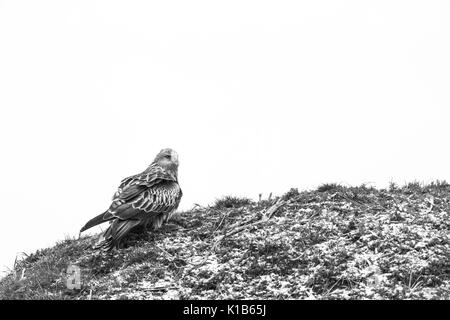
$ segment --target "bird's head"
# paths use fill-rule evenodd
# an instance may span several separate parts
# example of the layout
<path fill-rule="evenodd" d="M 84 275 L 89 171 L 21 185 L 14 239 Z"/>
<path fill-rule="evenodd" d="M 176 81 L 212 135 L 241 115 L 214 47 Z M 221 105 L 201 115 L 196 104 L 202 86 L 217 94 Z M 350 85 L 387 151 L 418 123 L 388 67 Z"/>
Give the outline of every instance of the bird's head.
<path fill-rule="evenodd" d="M 154 159 L 153 164 L 156 164 L 168 170 L 173 171 L 177 174 L 178 164 L 179 166 L 178 156 L 177 152 L 172 149 L 168 148 L 161 150 Z"/>

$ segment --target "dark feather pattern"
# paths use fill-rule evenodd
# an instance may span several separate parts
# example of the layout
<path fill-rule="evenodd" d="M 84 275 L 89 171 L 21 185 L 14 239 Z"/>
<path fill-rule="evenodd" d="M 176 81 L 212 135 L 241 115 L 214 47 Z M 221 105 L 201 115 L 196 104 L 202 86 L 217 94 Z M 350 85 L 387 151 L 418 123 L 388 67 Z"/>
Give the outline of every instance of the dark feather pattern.
<path fill-rule="evenodd" d="M 170 149 L 163 149 L 156 157 L 152 164 L 142 173 L 128 177 L 122 180 L 117 191 L 114 195 L 109 209 L 104 213 L 90 220 L 81 230 L 81 232 L 106 221 L 111 221 L 110 225 L 101 238 L 96 248 L 100 248 L 103 250 L 109 250 L 118 246 L 120 242 L 131 229 L 141 225 L 145 226 L 149 225 L 154 229 L 159 228 L 165 221 L 169 220 L 179 204 L 182 196 L 182 192 L 177 180 L 178 158 L 176 152 Z"/>
<path fill-rule="evenodd" d="M 81 232 L 82 232 L 90 228 L 107 221 L 111 220 L 113 217 L 112 215 L 107 212 L 105 212 L 101 214 L 88 221 L 82 228 L 80 231 Z"/>

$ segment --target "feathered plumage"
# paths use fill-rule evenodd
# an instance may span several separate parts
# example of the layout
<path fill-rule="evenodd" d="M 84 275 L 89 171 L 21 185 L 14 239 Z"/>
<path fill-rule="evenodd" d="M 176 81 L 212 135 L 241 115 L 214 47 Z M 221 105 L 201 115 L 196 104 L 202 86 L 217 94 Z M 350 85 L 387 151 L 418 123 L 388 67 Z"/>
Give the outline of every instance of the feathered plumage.
<path fill-rule="evenodd" d="M 108 228 L 101 237 L 96 247 L 106 250 L 110 250 L 118 245 L 121 240 L 130 230 L 138 226 L 142 226 L 146 227 L 150 224 L 154 230 L 158 228 L 166 221 L 169 220 L 179 204 L 182 196 L 182 192 L 178 183 L 178 155 L 173 149 L 163 149 L 148 168 L 140 174 L 134 175 L 123 179 L 117 191 L 114 195 L 110 206 L 108 210 L 87 222 L 80 232 L 107 221 L 111 222 Z"/>

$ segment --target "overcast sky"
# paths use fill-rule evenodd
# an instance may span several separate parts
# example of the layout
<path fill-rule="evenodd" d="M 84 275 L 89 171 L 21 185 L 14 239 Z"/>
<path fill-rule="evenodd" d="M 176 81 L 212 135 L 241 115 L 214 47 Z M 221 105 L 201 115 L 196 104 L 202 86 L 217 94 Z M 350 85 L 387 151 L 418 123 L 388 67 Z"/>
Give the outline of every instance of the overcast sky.
<path fill-rule="evenodd" d="M 0 0 L 0 105 L 2 230 L 0 234 L 0 267 L 11 267 L 16 253 L 48 246 L 67 235 L 75 235 L 88 219 L 106 210 L 121 178 L 143 171 L 161 148 L 170 147 L 178 151 L 180 159 L 179 180 L 184 193 L 180 209 L 190 209 L 194 203 L 205 205 L 226 194 L 257 198 L 259 193 L 282 194 L 291 188 L 312 189 L 327 181 L 353 185 L 365 183 L 384 188 L 391 182 L 450 180 L 449 124 L 450 88 L 450 1 L 229 1 L 15 1 Z"/>

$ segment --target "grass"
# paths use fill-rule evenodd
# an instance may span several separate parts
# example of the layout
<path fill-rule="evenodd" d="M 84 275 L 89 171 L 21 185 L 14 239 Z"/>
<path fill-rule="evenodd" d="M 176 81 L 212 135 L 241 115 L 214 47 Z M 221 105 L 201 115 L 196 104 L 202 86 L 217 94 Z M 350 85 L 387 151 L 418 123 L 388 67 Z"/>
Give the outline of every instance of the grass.
<path fill-rule="evenodd" d="M 238 197 L 227 195 L 229 196 L 226 196 L 216 200 L 213 205 L 213 208 L 218 209 L 223 209 L 236 208 L 252 204 L 252 200 L 248 198 L 242 197 Z"/>
<path fill-rule="evenodd" d="M 380 190 L 366 186 L 348 187 L 332 183 L 323 185 L 312 191 L 290 190 L 282 196 L 256 202 L 243 198 L 228 196 L 218 200 L 210 207 L 198 206 L 191 210 L 178 213 L 170 224 L 155 232 L 135 233 L 128 238 L 123 249 L 108 254 L 96 252 L 91 248 L 97 237 L 83 237 L 79 239 L 67 239 L 50 248 L 43 249 L 17 260 L 11 272 L 0 281 L 0 299 L 271 299 L 450 299 L 450 213 L 450 185 L 443 180 L 427 184 L 415 182 Z M 81 269 L 81 289 L 67 289 L 67 268 L 73 264 Z M 269 219 L 263 217 L 275 204 L 281 204 Z"/>
<path fill-rule="evenodd" d="M 319 192 L 329 192 L 340 189 L 343 187 L 338 184 L 334 183 L 326 183 L 321 185 L 317 188 L 318 193 Z"/>

